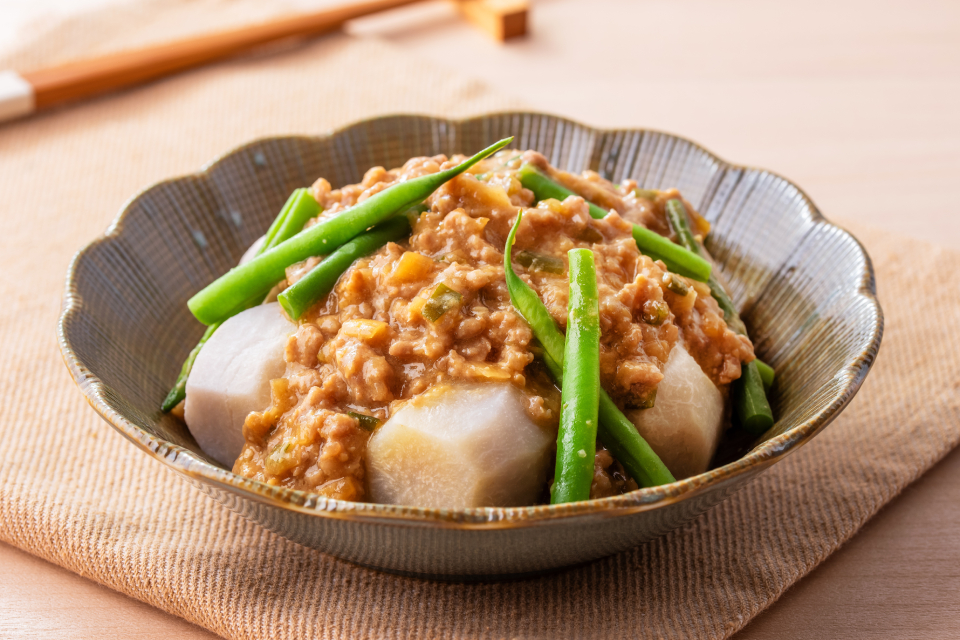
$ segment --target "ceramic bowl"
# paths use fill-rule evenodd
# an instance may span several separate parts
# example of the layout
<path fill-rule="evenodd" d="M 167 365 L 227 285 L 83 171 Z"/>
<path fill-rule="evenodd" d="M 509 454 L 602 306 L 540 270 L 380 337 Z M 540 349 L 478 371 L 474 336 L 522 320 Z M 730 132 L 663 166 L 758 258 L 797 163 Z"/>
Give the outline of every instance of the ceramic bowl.
<path fill-rule="evenodd" d="M 366 566 L 420 576 L 471 579 L 535 573 L 603 557 L 661 535 L 693 519 L 806 442 L 832 421 L 856 393 L 875 358 L 882 334 L 882 313 L 876 300 L 872 263 L 861 245 L 849 233 L 827 222 L 799 187 L 768 171 L 729 164 L 684 138 L 648 130 L 598 130 L 557 117 L 533 113 L 501 113 L 460 121 L 399 115 L 359 122 L 328 135 L 259 139 L 230 152 L 197 173 L 153 185 L 130 199 L 106 234 L 79 252 L 69 268 L 58 337 L 67 366 L 95 410 L 134 444 L 231 509 L 296 542 Z M 157 410 L 185 356 L 204 330 L 187 311 L 186 299 L 237 263 L 239 256 L 264 231 L 291 191 L 324 176 L 335 186 L 359 181 L 371 165 L 398 166 L 411 156 L 471 152 L 507 135 L 516 136 L 514 147 L 538 149 L 556 166 L 573 171 L 592 169 L 615 181 L 634 177 L 643 188 L 677 187 L 714 226 L 707 242 L 749 327 L 758 355 L 778 370 L 771 401 L 778 421 L 760 440 L 748 443 L 731 461 L 692 478 L 615 497 L 569 505 L 449 510 L 346 502 L 267 485 L 235 475 L 204 454 L 182 422 Z"/>

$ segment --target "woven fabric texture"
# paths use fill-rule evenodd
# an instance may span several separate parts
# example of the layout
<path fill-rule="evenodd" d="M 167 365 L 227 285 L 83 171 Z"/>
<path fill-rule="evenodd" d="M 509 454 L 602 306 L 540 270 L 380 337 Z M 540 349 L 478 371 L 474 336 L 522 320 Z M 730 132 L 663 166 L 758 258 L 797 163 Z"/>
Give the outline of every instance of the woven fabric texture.
<path fill-rule="evenodd" d="M 718 638 L 731 635 L 856 532 L 871 515 L 960 441 L 960 341 L 953 328 L 960 324 L 960 306 L 942 291 L 956 290 L 950 274 L 960 268 L 960 255 L 861 226 L 852 227 L 875 261 L 881 303 L 886 303 L 887 330 L 876 366 L 851 406 L 808 446 L 773 467 L 739 493 L 680 530 L 638 548 L 592 564 L 539 578 L 492 584 L 449 584 L 398 577 L 360 568 L 278 538 L 219 506 L 121 438 L 88 407 L 62 364 L 54 332 L 65 270 L 74 252 L 105 229 L 123 202 L 139 189 L 163 178 L 190 172 L 229 148 L 260 135 L 316 133 L 365 117 L 390 112 L 424 112 L 453 117 L 522 105 L 495 95 L 481 85 L 426 66 L 381 43 L 333 35 L 307 45 L 224 63 L 141 89 L 0 127 L 0 207 L 5 231 L 0 237 L 0 338 L 4 395 L 0 408 L 0 539 L 229 638 L 433 638 L 437 637 Z M 20 60 L 56 59 L 43 51 L 20 55 Z"/>

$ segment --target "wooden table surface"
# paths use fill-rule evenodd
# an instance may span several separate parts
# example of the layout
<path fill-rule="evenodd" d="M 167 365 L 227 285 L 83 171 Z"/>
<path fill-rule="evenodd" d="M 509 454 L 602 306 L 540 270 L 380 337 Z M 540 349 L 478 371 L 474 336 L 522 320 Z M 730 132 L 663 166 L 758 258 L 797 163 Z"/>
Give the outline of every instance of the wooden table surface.
<path fill-rule="evenodd" d="M 765 0 L 540 0 L 533 8 L 530 38 L 500 48 L 463 24 L 445 4 L 428 5 L 352 24 L 351 32 L 383 38 L 437 65 L 454 66 L 450 51 L 456 51 L 458 72 L 477 77 L 503 93 L 521 97 L 531 108 L 559 113 L 594 125 L 652 127 L 686 135 L 726 158 L 775 170 L 802 185 L 828 218 L 861 221 L 960 250 L 960 3 L 955 0 L 812 0 L 779 4 Z M 960 638 L 960 450 L 956 450 L 888 506 L 851 541 L 735 637 L 741 640 L 760 638 Z M 0 545 L 0 638 L 214 638 L 209 632 L 5 545 Z"/>

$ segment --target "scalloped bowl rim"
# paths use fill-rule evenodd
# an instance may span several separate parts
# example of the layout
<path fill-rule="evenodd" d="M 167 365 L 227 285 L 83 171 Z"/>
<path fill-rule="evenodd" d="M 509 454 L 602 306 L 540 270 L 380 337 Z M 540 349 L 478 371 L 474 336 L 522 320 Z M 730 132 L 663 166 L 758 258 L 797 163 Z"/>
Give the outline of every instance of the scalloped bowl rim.
<path fill-rule="evenodd" d="M 192 479 L 276 507 L 322 517 L 362 521 L 388 521 L 400 524 L 471 529 L 530 526 L 565 520 L 574 516 L 615 516 L 651 510 L 700 495 L 743 474 L 759 472 L 807 442 L 835 418 L 857 392 L 877 355 L 883 331 L 883 314 L 876 296 L 872 262 L 862 244 L 850 233 L 826 220 L 806 193 L 793 182 L 766 169 L 756 169 L 781 179 L 796 189 L 811 213 L 811 222 L 832 226 L 858 245 L 865 265 L 856 294 L 874 307 L 877 317 L 868 346 L 833 377 L 842 382 L 833 401 L 816 415 L 763 442 L 733 462 L 692 477 L 656 487 L 642 488 L 622 495 L 576 503 L 499 508 L 443 509 L 355 502 L 326 498 L 305 491 L 270 486 L 211 464 L 188 449 L 152 435 L 112 408 L 101 396 L 106 385 L 81 362 L 65 335 L 65 325 L 72 316 L 83 312 L 83 300 L 75 286 L 77 265 L 88 251 L 119 236 L 132 204 L 147 192 L 166 183 L 207 177 L 221 163 L 251 146 L 278 139 L 314 140 L 333 137 L 372 122 L 407 117 L 427 118 L 459 125 L 503 114 L 546 116 L 601 134 L 621 131 L 658 133 L 685 142 L 705 153 L 721 169 L 749 171 L 755 167 L 730 163 L 695 142 L 681 136 L 648 128 L 597 128 L 545 113 L 508 111 L 491 113 L 460 119 L 441 118 L 424 114 L 392 114 L 365 119 L 316 135 L 267 136 L 251 140 L 218 156 L 194 173 L 162 180 L 140 190 L 126 201 L 106 231 L 77 252 L 69 265 L 57 331 L 61 354 L 77 385 L 93 409 L 119 432 L 157 460 Z"/>

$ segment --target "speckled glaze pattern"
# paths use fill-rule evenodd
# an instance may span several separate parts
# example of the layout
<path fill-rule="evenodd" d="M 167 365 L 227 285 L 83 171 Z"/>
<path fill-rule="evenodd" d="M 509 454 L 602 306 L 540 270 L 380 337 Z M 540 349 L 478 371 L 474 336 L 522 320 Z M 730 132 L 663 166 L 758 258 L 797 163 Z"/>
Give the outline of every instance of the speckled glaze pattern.
<path fill-rule="evenodd" d="M 127 438 L 229 508 L 294 541 L 363 565 L 419 576 L 472 579 L 531 574 L 603 557 L 653 538 L 682 525 L 730 495 L 751 478 L 810 439 L 833 420 L 859 389 L 878 351 L 884 319 L 876 299 L 872 263 L 861 245 L 847 232 L 827 222 L 797 185 L 765 170 L 731 165 L 684 138 L 649 130 L 598 130 L 553 116 L 533 113 L 500 113 L 459 121 L 400 115 L 364 121 L 324 136 L 282 137 L 254 141 L 224 155 L 198 173 L 155 184 L 133 197 L 104 235 L 79 252 L 69 267 L 58 338 L 67 367 L 94 409 Z M 555 165 L 575 172 L 590 168 L 613 180 L 635 178 L 643 188 L 678 187 L 714 226 L 707 242 L 749 327 L 759 355 L 778 370 L 771 403 L 779 420 L 743 458 L 692 478 L 615 497 L 569 505 L 448 510 L 346 502 L 267 485 L 235 475 L 205 455 L 181 422 L 158 409 L 185 356 L 204 330 L 187 311 L 186 299 L 234 265 L 243 251 L 265 230 L 291 191 L 324 175 L 334 186 L 357 182 L 371 165 L 398 166 L 410 156 L 472 152 L 508 134 L 516 137 L 514 147 L 538 149 Z"/>

